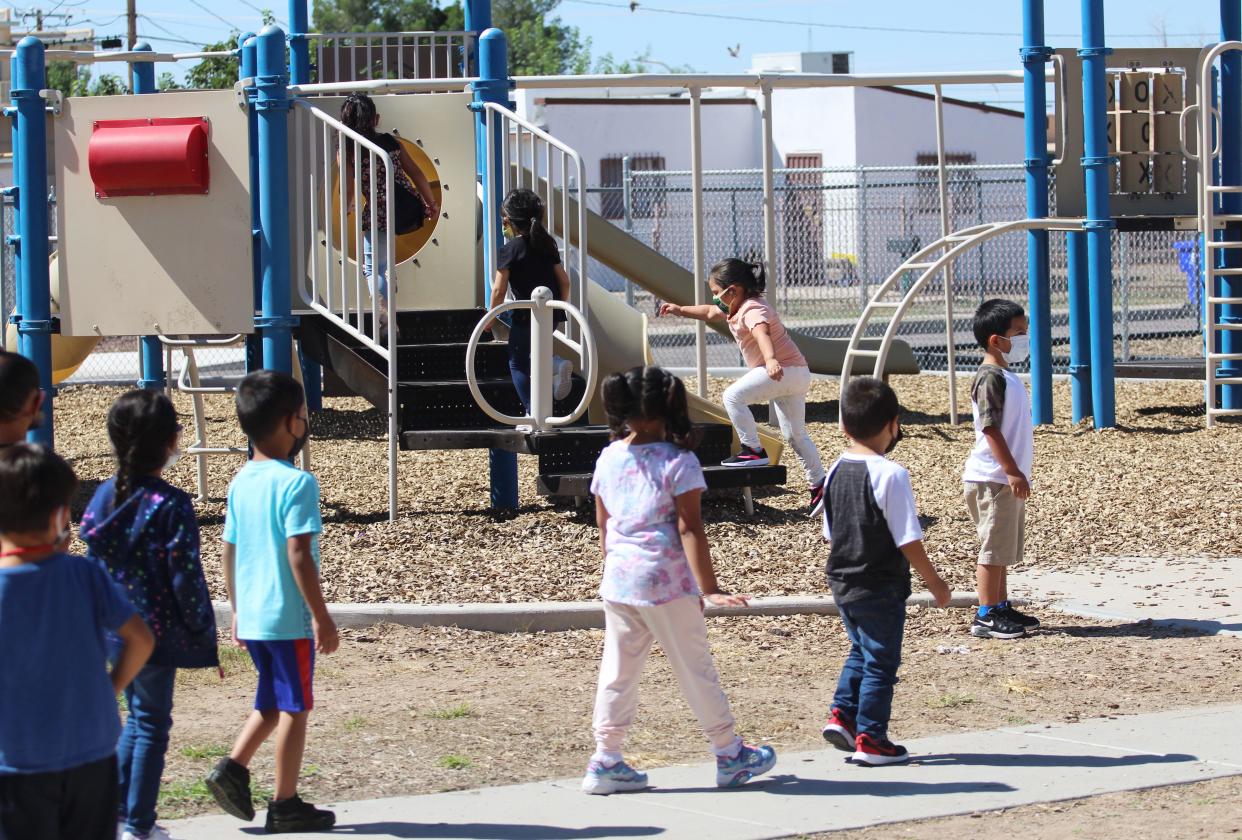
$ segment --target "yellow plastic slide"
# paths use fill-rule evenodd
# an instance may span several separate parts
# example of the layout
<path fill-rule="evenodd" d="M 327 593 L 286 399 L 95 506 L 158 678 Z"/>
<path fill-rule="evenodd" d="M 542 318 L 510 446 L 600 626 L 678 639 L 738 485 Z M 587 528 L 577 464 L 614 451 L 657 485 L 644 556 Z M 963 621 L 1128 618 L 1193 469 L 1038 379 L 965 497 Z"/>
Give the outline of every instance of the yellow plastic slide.
<path fill-rule="evenodd" d="M 70 337 L 53 334 L 51 338 L 52 350 L 53 384 L 58 384 L 72 375 L 82 364 L 98 343 L 99 339 L 94 337 Z M 59 315 L 59 274 L 56 255 L 52 254 L 49 267 L 51 283 L 51 311 L 53 315 Z M 18 352 L 18 333 L 16 325 L 9 324 L 5 332 L 5 349 L 11 352 Z"/>

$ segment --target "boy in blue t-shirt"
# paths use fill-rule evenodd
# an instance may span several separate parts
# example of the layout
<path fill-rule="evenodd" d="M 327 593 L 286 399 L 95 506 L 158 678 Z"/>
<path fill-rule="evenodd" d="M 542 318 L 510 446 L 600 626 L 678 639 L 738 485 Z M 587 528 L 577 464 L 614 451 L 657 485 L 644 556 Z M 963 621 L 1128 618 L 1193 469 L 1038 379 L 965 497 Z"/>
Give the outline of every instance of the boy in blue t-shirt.
<path fill-rule="evenodd" d="M 0 837 L 48 840 L 112 840 L 117 834 L 118 781 L 115 754 L 120 725 L 116 697 L 141 669 L 154 647 L 154 638 L 123 592 L 102 567 L 85 558 L 64 553 L 69 540 L 70 504 L 77 486 L 76 476 L 65 461 L 45 447 L 17 443 L 0 450 L 0 591 L 0 811 Z M 109 676 L 107 635 L 111 630 L 124 645 Z"/>
<path fill-rule="evenodd" d="M 266 831 L 275 833 L 328 830 L 335 824 L 335 815 L 301 800 L 297 792 L 309 715 L 313 705 L 312 684 L 315 652 L 330 654 L 339 647 L 339 636 L 320 589 L 318 535 L 322 531 L 318 484 L 314 476 L 291 465 L 309 437 L 309 424 L 302 386 L 286 374 L 262 369 L 246 376 L 239 385 L 235 400 L 239 423 L 253 445 L 254 455 L 229 486 L 223 540 L 223 569 L 233 614 L 233 641 L 249 651 L 259 676 L 253 710 L 228 756 L 220 760 L 205 781 L 222 810 L 243 820 L 254 819 L 248 766 L 263 741 L 276 732 L 275 794 L 267 809 Z"/>

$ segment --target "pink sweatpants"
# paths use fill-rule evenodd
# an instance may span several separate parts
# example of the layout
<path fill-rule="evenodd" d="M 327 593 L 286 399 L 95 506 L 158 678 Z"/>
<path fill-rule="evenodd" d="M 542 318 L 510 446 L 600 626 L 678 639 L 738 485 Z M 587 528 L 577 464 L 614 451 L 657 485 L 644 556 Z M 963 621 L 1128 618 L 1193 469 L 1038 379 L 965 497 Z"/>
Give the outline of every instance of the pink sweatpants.
<path fill-rule="evenodd" d="M 734 722 L 728 701 L 721 687 L 708 644 L 705 623 L 698 597 L 684 597 L 658 606 L 638 607 L 605 601 L 605 640 L 594 714 L 594 733 L 599 751 L 620 752 L 623 739 L 633 722 L 638 700 L 638 684 L 653 641 L 658 641 L 679 681 L 683 693 L 715 749 L 724 749 L 735 743 Z"/>

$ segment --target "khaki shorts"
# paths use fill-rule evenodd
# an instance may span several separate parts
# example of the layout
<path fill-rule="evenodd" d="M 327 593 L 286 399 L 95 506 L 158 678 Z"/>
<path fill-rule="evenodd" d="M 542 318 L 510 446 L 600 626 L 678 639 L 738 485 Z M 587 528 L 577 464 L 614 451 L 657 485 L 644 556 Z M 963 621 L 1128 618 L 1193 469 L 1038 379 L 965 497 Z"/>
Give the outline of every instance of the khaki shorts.
<path fill-rule="evenodd" d="M 1008 484 L 986 482 L 964 482 L 964 498 L 977 532 L 981 544 L 978 565 L 1010 566 L 1018 563 L 1024 556 L 1025 501 L 1016 498 Z"/>

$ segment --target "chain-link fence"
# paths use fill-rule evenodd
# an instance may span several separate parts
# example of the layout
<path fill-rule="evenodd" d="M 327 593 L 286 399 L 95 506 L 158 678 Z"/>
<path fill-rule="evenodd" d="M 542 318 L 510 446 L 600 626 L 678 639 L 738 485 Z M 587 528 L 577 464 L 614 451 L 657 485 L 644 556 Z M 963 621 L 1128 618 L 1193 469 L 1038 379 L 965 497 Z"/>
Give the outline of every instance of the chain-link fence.
<path fill-rule="evenodd" d="M 938 172 L 934 166 L 776 170 L 775 175 L 776 276 L 769 279 L 769 295 L 789 324 L 821 337 L 847 338 L 868 297 L 906 257 L 941 237 Z M 1194 232 L 1139 231 L 1113 233 L 1114 317 L 1117 361 L 1193 356 L 1200 353 L 1196 236 Z M 622 185 L 593 189 L 592 207 L 651 247 L 688 269 L 693 269 L 693 223 L 691 173 L 684 171 L 632 171 L 626 166 Z M 703 232 L 708 265 L 728 255 L 758 260 L 764 249 L 761 172 L 757 170 L 704 172 Z M 1027 234 L 1019 232 L 990 240 L 954 264 L 954 341 L 967 364 L 975 357 L 969 322 L 976 306 L 987 297 L 1027 298 Z M 949 229 L 1026 217 L 1024 172 L 1021 166 L 959 165 L 948 167 Z M 939 277 L 928 285 L 899 330 L 926 370 L 945 368 L 944 288 Z M 1049 234 L 1055 370 L 1068 369 L 1068 311 L 1065 236 Z M 651 319 L 651 338 L 658 362 L 675 366 L 693 365 L 693 327 L 682 319 Z M 653 316 L 659 301 L 596 262 L 591 276 Z M 726 367 L 739 364 L 739 355 L 728 339 L 709 333 L 708 363 Z"/>

